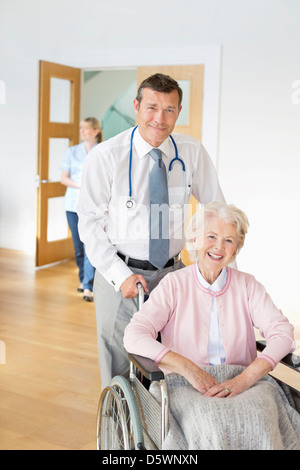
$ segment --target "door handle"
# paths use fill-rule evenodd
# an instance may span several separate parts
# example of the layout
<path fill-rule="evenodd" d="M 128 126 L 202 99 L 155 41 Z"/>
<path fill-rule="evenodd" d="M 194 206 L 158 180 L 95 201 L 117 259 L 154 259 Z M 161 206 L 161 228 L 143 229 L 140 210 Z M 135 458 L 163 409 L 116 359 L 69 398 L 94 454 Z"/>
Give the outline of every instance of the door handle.
<path fill-rule="evenodd" d="M 43 179 L 41 181 L 40 176 L 41 175 L 36 175 L 35 181 L 36 183 L 36 187 L 39 188 L 41 183 L 42 184 L 50 183 L 52 182 L 51 180 Z"/>

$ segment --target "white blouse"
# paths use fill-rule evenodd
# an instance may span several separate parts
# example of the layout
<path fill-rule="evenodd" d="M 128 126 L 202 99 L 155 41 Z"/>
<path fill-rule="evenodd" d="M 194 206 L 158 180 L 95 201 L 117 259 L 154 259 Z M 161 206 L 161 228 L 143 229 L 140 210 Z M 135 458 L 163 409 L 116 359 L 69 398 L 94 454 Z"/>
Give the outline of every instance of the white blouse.
<path fill-rule="evenodd" d="M 210 316 L 209 340 L 208 347 L 208 353 L 211 366 L 212 365 L 217 365 L 225 362 L 226 358 L 225 352 L 223 346 L 221 334 L 219 326 L 219 321 L 215 298 L 213 295 Z M 197 268 L 197 273 L 198 279 L 202 286 L 214 292 L 221 291 L 225 285 L 227 277 L 227 269 L 223 269 L 218 277 L 213 284 L 209 284 L 203 277 L 199 269 L 198 264 L 196 264 Z"/>

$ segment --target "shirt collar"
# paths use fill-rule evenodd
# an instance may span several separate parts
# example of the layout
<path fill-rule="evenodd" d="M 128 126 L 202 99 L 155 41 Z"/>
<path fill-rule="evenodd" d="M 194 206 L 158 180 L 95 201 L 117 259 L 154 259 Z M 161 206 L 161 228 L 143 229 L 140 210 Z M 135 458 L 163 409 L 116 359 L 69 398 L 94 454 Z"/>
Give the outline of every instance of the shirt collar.
<path fill-rule="evenodd" d="M 139 158 L 143 158 L 146 155 L 151 151 L 153 147 L 147 142 L 143 139 L 139 132 L 139 131 L 138 127 L 135 133 L 134 132 L 133 142 L 137 153 Z M 170 156 L 170 138 L 166 138 L 158 148 L 168 157 Z"/>
<path fill-rule="evenodd" d="M 209 284 L 204 278 L 201 273 L 198 266 L 198 263 L 196 263 L 196 268 L 198 279 L 202 286 L 209 290 L 214 291 L 212 292 L 217 292 L 221 291 L 224 287 L 226 283 L 227 277 L 227 268 L 223 269 L 222 270 L 220 274 L 213 284 Z"/>

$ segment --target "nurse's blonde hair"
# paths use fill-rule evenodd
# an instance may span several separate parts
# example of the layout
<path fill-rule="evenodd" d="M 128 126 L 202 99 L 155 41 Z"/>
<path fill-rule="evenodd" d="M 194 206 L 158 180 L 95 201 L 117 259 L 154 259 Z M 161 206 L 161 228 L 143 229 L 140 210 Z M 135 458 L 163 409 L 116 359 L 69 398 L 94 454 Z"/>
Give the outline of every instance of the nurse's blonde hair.
<path fill-rule="evenodd" d="M 90 124 L 94 130 L 98 130 L 99 131 L 97 135 L 96 136 L 97 143 L 101 143 L 103 139 L 103 134 L 101 124 L 99 120 L 93 117 L 88 117 L 84 119 L 83 118 L 83 122 L 86 122 Z"/>
<path fill-rule="evenodd" d="M 191 219 L 186 232 L 186 247 L 191 260 L 194 261 L 198 258 L 199 244 L 199 237 L 204 237 L 205 226 L 206 222 L 209 217 L 216 217 L 221 218 L 224 222 L 235 225 L 237 236 L 237 248 L 231 261 L 233 261 L 243 246 L 244 245 L 245 237 L 248 231 L 249 223 L 248 219 L 244 212 L 232 204 L 227 204 L 223 202 L 215 201 L 204 205 L 199 205 L 199 207 Z"/>

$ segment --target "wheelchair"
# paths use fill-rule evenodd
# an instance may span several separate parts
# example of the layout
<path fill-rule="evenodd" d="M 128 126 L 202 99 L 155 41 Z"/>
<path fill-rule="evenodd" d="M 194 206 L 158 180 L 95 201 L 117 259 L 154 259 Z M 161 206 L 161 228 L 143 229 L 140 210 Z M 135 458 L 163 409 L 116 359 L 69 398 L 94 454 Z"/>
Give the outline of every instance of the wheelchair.
<path fill-rule="evenodd" d="M 129 354 L 130 366 L 129 377 L 115 376 L 108 387 L 104 389 L 100 397 L 97 415 L 97 450 L 161 450 L 168 431 L 168 392 L 164 378 L 164 374 L 152 360 L 136 355 Z M 281 363 L 295 371 L 300 372 L 300 357 L 294 354 L 289 354 L 282 359 Z M 149 382 L 158 382 L 161 396 L 161 403 L 158 403 L 148 390 Z M 287 389 L 297 402 L 300 412 L 300 391 L 276 379 L 282 387 Z M 143 286 L 139 283 L 138 288 L 139 292 L 137 297 L 139 310 L 144 300 Z M 256 341 L 257 350 L 262 351 L 266 345 L 266 341 Z"/>

